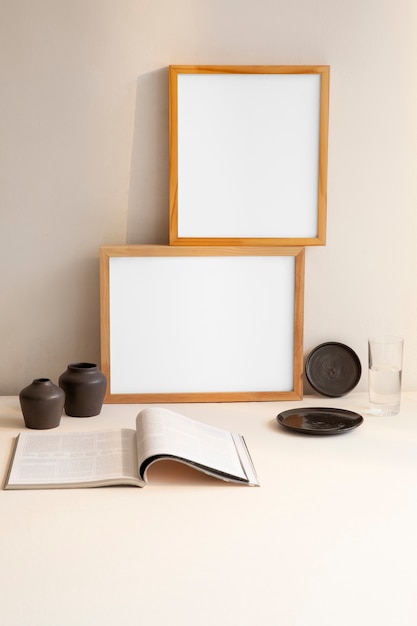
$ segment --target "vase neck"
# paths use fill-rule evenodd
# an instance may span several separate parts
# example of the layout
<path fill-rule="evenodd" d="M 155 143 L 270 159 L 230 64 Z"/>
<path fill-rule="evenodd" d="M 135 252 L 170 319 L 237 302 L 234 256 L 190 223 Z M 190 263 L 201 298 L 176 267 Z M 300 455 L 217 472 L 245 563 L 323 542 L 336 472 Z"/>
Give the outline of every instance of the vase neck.
<path fill-rule="evenodd" d="M 81 362 L 83 363 L 77 363 L 69 364 L 67 368 L 73 371 L 82 371 L 86 372 L 91 371 L 97 369 L 97 365 L 92 363 L 87 363 Z"/>

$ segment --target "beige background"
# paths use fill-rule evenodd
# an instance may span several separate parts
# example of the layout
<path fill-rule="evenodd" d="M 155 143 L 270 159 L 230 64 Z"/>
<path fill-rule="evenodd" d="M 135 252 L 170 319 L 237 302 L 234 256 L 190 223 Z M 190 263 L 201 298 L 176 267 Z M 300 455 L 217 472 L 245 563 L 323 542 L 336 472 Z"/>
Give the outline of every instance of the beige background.
<path fill-rule="evenodd" d="M 0 394 L 15 394 L 35 377 L 46 376 L 55 381 L 71 360 L 99 361 L 99 322 L 98 249 L 101 244 L 168 243 L 168 64 L 330 64 L 331 80 L 327 247 L 306 250 L 305 353 L 324 340 L 344 341 L 358 352 L 365 371 L 358 389 L 366 390 L 366 343 L 368 335 L 383 332 L 403 334 L 406 342 L 403 388 L 417 389 L 417 3 L 413 0 L 292 0 L 37 0 L 1 0 L 0 9 Z"/>

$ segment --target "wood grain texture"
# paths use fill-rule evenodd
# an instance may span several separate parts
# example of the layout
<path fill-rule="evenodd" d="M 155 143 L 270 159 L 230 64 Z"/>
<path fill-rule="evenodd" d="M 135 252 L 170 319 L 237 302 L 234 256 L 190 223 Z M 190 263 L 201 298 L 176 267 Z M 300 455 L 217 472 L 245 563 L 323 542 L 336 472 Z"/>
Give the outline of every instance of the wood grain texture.
<path fill-rule="evenodd" d="M 328 141 L 330 74 L 330 66 L 324 65 L 292 65 L 288 66 L 276 65 L 246 65 L 242 66 L 224 65 L 203 66 L 197 65 L 174 65 L 169 67 L 169 102 L 170 106 L 169 123 L 170 130 L 169 145 L 170 191 L 169 224 L 169 241 L 171 245 L 210 246 L 228 245 L 237 246 L 253 245 L 258 246 L 321 246 L 326 244 L 327 214 Z M 307 237 L 204 237 L 180 236 L 178 226 L 179 222 L 178 185 L 179 176 L 178 171 L 178 77 L 182 74 L 221 74 L 317 74 L 321 75 L 320 100 L 320 114 L 317 197 L 317 236 Z"/>

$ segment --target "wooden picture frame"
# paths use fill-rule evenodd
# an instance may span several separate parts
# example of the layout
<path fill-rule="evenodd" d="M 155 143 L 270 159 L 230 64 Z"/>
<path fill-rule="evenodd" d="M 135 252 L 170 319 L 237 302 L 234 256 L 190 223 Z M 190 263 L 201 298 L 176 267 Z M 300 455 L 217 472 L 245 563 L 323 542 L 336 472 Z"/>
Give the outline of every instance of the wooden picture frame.
<path fill-rule="evenodd" d="M 170 66 L 170 245 L 247 245 L 302 246 L 325 245 L 326 239 L 328 126 L 329 106 L 329 66 Z"/>
<path fill-rule="evenodd" d="M 254 401 L 302 399 L 303 342 L 304 248 L 125 245 L 121 246 L 105 246 L 100 249 L 101 368 L 109 380 L 105 402 L 124 403 Z"/>

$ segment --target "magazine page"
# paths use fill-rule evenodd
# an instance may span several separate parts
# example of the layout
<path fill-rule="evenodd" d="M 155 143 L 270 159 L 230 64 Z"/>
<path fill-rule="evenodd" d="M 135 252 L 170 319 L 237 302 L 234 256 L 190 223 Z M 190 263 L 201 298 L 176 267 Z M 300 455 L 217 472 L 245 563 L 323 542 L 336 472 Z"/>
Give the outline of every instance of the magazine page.
<path fill-rule="evenodd" d="M 246 449 L 245 443 L 236 446 L 235 439 L 241 439 L 241 435 L 233 434 L 225 430 L 202 423 L 167 409 L 159 407 L 152 407 L 142 410 L 137 417 L 137 439 L 139 467 L 143 466 L 148 459 L 161 456 L 176 457 L 180 459 L 224 475 L 230 476 L 242 481 L 257 484 L 254 469 L 249 472 L 245 471 L 247 464 L 252 465 L 249 456 L 245 451 L 243 461 L 238 449 Z"/>
<path fill-rule="evenodd" d="M 19 435 L 10 472 L 7 481 L 6 488 L 31 487 L 43 487 L 106 484 L 127 484 L 131 482 L 138 482 L 136 446 L 136 432 L 130 429 L 121 429 L 112 431 L 52 433 L 23 432 Z"/>

